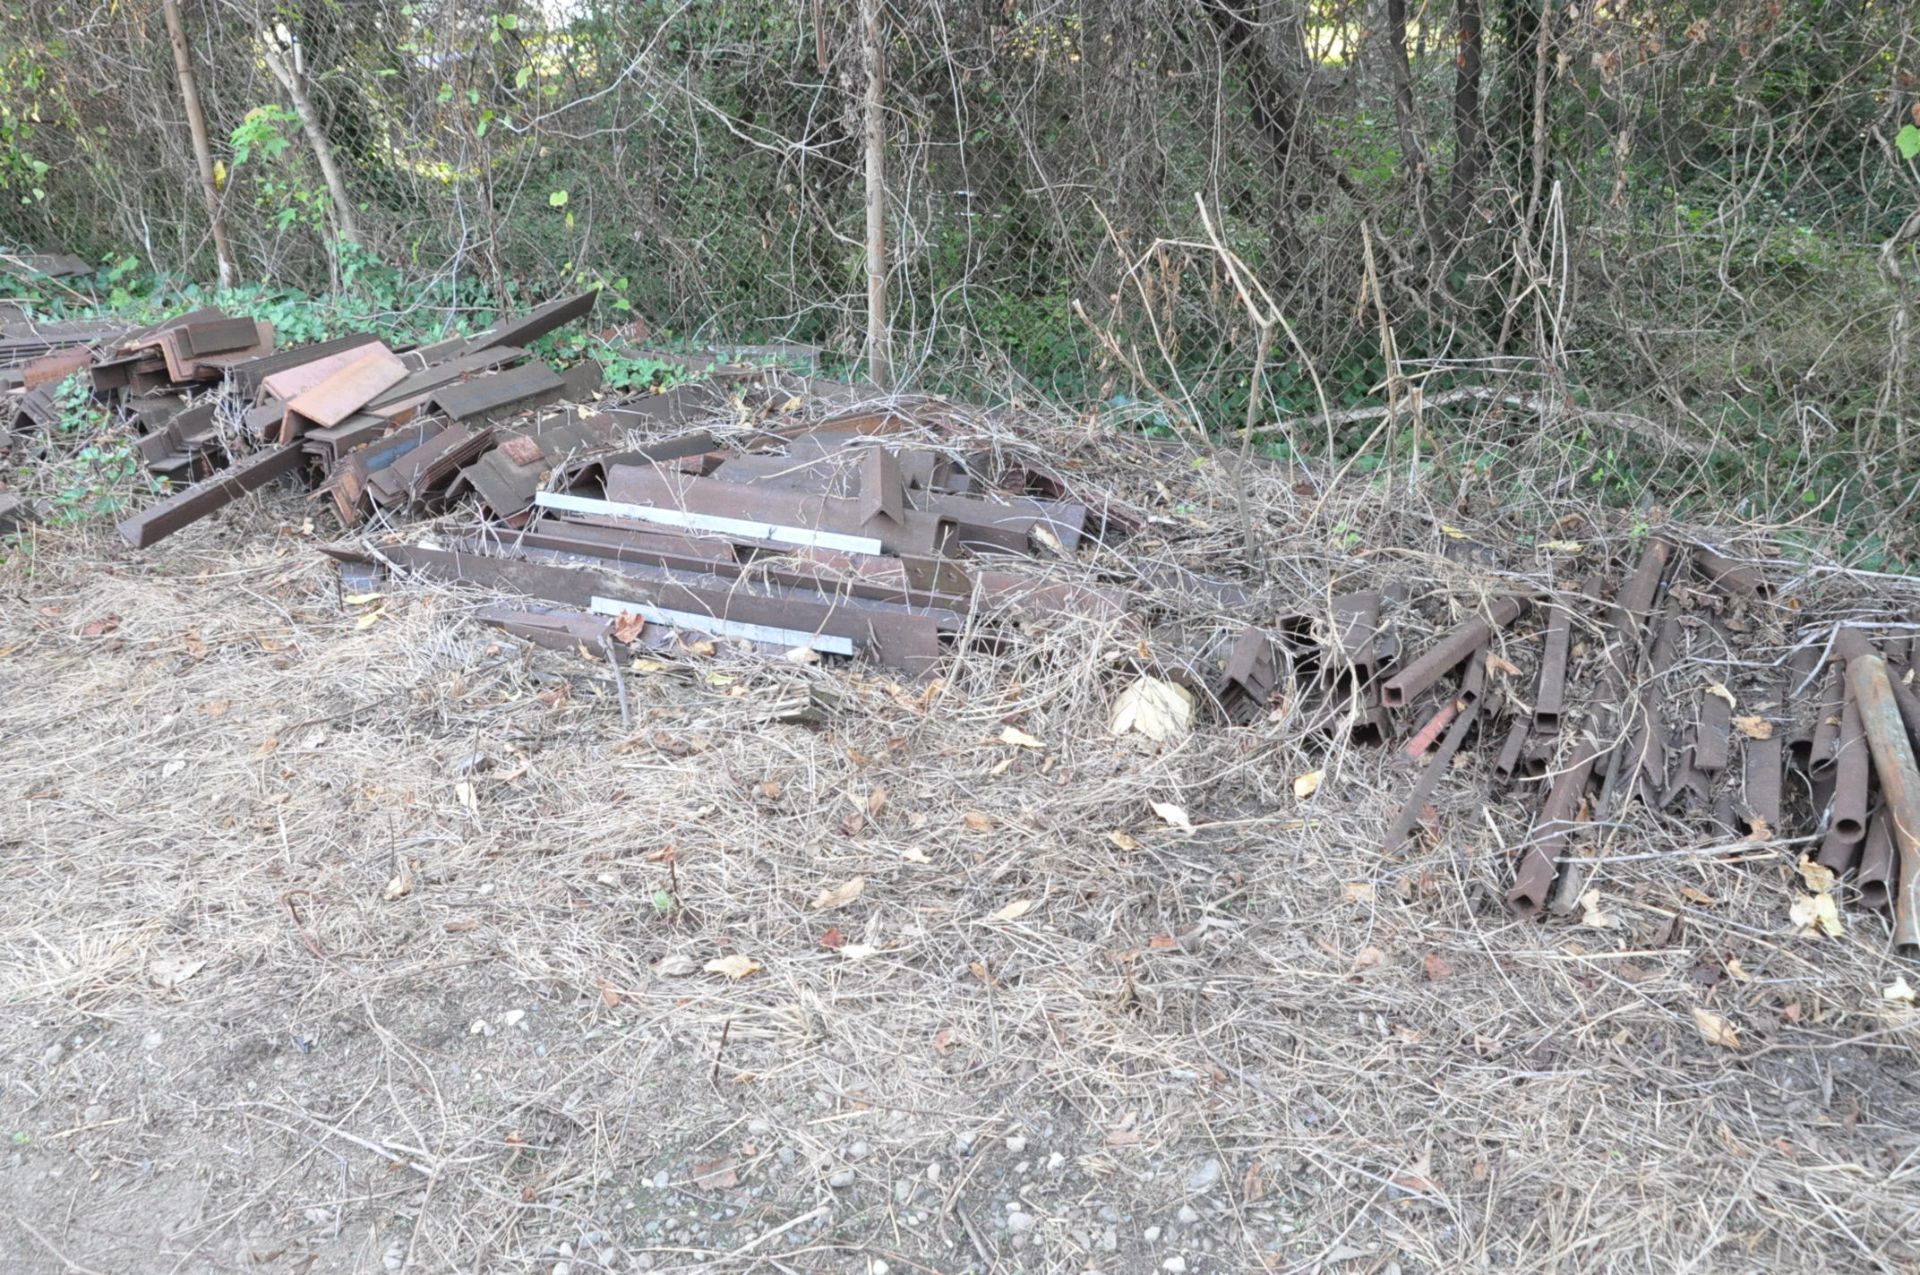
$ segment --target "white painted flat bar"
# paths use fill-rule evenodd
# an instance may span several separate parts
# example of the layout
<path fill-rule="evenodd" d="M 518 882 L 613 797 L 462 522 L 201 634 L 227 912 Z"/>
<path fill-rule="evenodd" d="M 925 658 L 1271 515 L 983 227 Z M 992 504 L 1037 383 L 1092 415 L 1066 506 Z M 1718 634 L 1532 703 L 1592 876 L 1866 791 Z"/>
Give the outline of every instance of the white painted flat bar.
<path fill-rule="evenodd" d="M 879 539 L 714 515 L 698 514 L 670 508 L 616 502 L 562 493 L 540 492 L 534 497 L 537 507 L 567 512 L 635 519 L 671 527 L 759 541 L 869 555 L 881 555 L 884 547 Z"/>
<path fill-rule="evenodd" d="M 712 636 L 767 643 L 789 649 L 807 647 L 823 653 L 853 655 L 855 649 L 852 640 L 845 637 L 728 620 L 704 614 L 679 611 L 646 604 L 595 596 L 590 599 L 590 611 L 595 614 L 616 618 L 625 614 L 637 614 L 648 622 L 671 628 L 683 628 L 706 633 Z"/>

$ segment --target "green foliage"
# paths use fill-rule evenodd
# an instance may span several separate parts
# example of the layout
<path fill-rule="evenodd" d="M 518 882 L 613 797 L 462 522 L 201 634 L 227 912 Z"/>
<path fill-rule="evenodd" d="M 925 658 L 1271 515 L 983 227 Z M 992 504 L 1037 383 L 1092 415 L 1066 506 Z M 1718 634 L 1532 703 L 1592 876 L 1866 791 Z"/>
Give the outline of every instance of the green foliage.
<path fill-rule="evenodd" d="M 156 481 L 146 476 L 135 443 L 92 398 L 89 379 L 75 374 L 62 382 L 54 392 L 60 418 L 48 443 L 50 457 L 26 477 L 50 490 L 51 522 L 55 525 L 70 525 L 115 515 L 128 508 L 136 496 L 160 489 Z"/>
<path fill-rule="evenodd" d="M 1911 161 L 1920 156 L 1920 127 L 1913 124 L 1907 124 L 1900 129 L 1895 138 L 1895 145 L 1904 159 Z"/>

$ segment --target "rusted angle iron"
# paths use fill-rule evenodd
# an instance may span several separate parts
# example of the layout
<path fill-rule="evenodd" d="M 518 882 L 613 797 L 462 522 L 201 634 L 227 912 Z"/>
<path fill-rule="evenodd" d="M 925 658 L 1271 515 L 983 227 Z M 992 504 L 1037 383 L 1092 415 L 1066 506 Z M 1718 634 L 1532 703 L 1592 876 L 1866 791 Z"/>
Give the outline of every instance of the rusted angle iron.
<path fill-rule="evenodd" d="M 1879 781 L 1898 867 L 1894 903 L 1895 918 L 1893 939 L 1897 947 L 1920 946 L 1920 766 L 1916 765 L 1914 749 L 1892 689 L 1886 663 L 1856 630 L 1842 629 L 1835 642 L 1846 661 L 1847 675 Z"/>
<path fill-rule="evenodd" d="M 297 444 L 291 444 L 258 453 L 216 473 L 207 479 L 167 497 L 118 524 L 118 530 L 134 547 L 145 548 L 280 477 L 295 473 L 302 463 L 302 452 Z"/>
<path fill-rule="evenodd" d="M 1523 599 L 1511 595 L 1494 600 L 1485 617 L 1476 617 L 1457 626 L 1404 669 L 1381 684 L 1382 703 L 1389 708 L 1405 706 L 1450 670 L 1489 641 L 1494 633 L 1504 628 L 1522 613 L 1526 605 Z"/>
<path fill-rule="evenodd" d="M 1486 666 L 1484 658 L 1476 655 L 1464 679 L 1461 694 L 1448 702 L 1455 711 L 1451 727 L 1422 772 L 1382 842 L 1381 853 L 1387 854 L 1397 850 L 1405 841 L 1480 713 Z"/>

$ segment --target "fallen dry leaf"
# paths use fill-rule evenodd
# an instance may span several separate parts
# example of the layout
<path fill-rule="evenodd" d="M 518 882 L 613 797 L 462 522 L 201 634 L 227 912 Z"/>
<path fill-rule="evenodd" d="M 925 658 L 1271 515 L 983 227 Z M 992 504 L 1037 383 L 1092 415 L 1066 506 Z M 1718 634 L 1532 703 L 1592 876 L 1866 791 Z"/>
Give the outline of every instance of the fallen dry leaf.
<path fill-rule="evenodd" d="M 867 959 L 878 953 L 879 949 L 874 946 L 866 944 L 846 944 L 840 951 L 840 955 L 846 960 L 855 962 Z"/>
<path fill-rule="evenodd" d="M 740 954 L 736 954 L 710 960 L 703 966 L 704 971 L 722 975 L 730 980 L 737 981 L 746 977 L 762 968 L 759 964 L 750 958 Z"/>
<path fill-rule="evenodd" d="M 383 892 L 383 898 L 390 902 L 404 897 L 412 891 L 414 881 L 410 863 L 403 861 L 399 869 L 387 884 Z"/>
<path fill-rule="evenodd" d="M 1374 902 L 1376 897 L 1375 887 L 1371 883 L 1363 882 L 1349 882 L 1343 886 L 1343 896 L 1346 901 L 1352 903 L 1369 904 Z"/>
<path fill-rule="evenodd" d="M 1904 975 L 1898 975 L 1892 984 L 1881 989 L 1881 998 L 1889 1002 L 1913 1005 L 1919 1000 L 1914 989 L 1907 981 Z"/>
<path fill-rule="evenodd" d="M 991 818 L 982 812 L 976 811 L 969 811 L 963 817 L 962 824 L 971 832 L 986 832 L 991 830 L 994 826 Z"/>
<path fill-rule="evenodd" d="M 1679 892 L 1684 899 L 1701 906 L 1713 906 L 1717 901 L 1714 897 L 1704 891 L 1692 886 L 1686 886 L 1681 888 Z"/>
<path fill-rule="evenodd" d="M 1602 911 L 1600 904 L 1602 895 L 1598 889 L 1591 889 L 1581 896 L 1580 903 L 1582 910 L 1581 925 L 1593 928 L 1615 928 L 1617 923 L 1611 916 Z"/>
<path fill-rule="evenodd" d="M 81 633 L 83 637 L 95 638 L 111 632 L 118 628 L 122 619 L 116 614 L 108 614 L 87 622 L 82 628 Z"/>
<path fill-rule="evenodd" d="M 1732 725 L 1749 739 L 1762 740 L 1771 738 L 1774 732 L 1773 724 L 1765 718 L 1754 715 L 1732 717 Z"/>
<path fill-rule="evenodd" d="M 694 1166 L 692 1180 L 695 1185 L 708 1190 L 723 1190 L 737 1186 L 740 1180 L 738 1172 L 738 1162 L 734 1156 L 724 1156 L 717 1159 Z"/>
<path fill-rule="evenodd" d="M 1186 688 L 1149 676 L 1142 676 L 1126 688 L 1117 699 L 1110 725 L 1110 733 L 1117 736 L 1137 732 L 1157 742 L 1166 742 L 1183 736 L 1190 730 L 1193 712 L 1193 695 Z"/>
<path fill-rule="evenodd" d="M 601 977 L 598 981 L 598 989 L 603 1006 L 609 1009 L 617 1008 L 622 1002 L 624 998 L 618 989 L 605 977 Z"/>
<path fill-rule="evenodd" d="M 1730 709 L 1738 706 L 1734 695 L 1725 685 L 1717 682 L 1708 685 L 1705 689 L 1705 693 L 1716 696 L 1724 701 Z"/>
<path fill-rule="evenodd" d="M 1840 937 L 1845 931 L 1832 895 L 1826 892 L 1810 896 L 1797 896 L 1790 909 L 1790 920 L 1798 928 L 1802 937 L 1812 936 L 1816 931 L 1823 932 L 1830 937 Z"/>
<path fill-rule="evenodd" d="M 164 990 L 172 990 L 201 971 L 207 963 L 203 960 L 182 958 L 163 958 L 149 962 L 149 979 Z"/>
<path fill-rule="evenodd" d="M 1117 848 L 1123 851 L 1129 852 L 1140 849 L 1140 843 L 1129 834 L 1124 831 L 1115 830 L 1107 833 L 1107 839 Z"/>
<path fill-rule="evenodd" d="M 1044 749 L 1045 745 L 1034 736 L 1013 726 L 1008 726 L 1003 729 L 998 738 L 1002 742 L 1013 746 L 1032 749 Z"/>
<path fill-rule="evenodd" d="M 846 940 L 842 931 L 837 927 L 831 927 L 821 936 L 820 945 L 829 950 L 837 950 L 845 946 Z"/>
<path fill-rule="evenodd" d="M 885 785 L 876 785 L 868 795 L 865 805 L 866 814 L 870 818 L 877 818 L 886 807 L 889 794 Z"/>
<path fill-rule="evenodd" d="M 1155 950 L 1171 950 L 1178 947 L 1178 941 L 1172 933 L 1162 933 L 1152 937 L 1149 942 L 1149 948 Z"/>
<path fill-rule="evenodd" d="M 1709 1044 L 1737 1052 L 1741 1045 L 1737 1031 L 1726 1017 L 1695 1006 L 1691 1011 L 1695 1023 L 1703 1039 Z"/>
<path fill-rule="evenodd" d="M 676 953 L 664 957 L 653 966 L 654 973 L 667 977 L 677 977 L 689 975 L 695 972 L 695 964 L 691 958 L 683 954 Z"/>
<path fill-rule="evenodd" d="M 917 846 L 910 846 L 900 851 L 900 857 L 906 861 L 918 864 L 926 864 L 932 862 L 925 851 Z"/>
<path fill-rule="evenodd" d="M 943 1026 L 935 1034 L 932 1040 L 932 1046 L 936 1052 L 943 1055 L 949 1052 L 955 1045 L 954 1032 L 952 1026 Z"/>
<path fill-rule="evenodd" d="M 1034 905 L 1034 901 L 1030 899 L 1017 899 L 1007 904 L 987 917 L 987 921 L 1011 921 L 1019 918 L 1031 910 Z"/>
<path fill-rule="evenodd" d="M 1767 821 L 1759 815 L 1750 815 L 1748 819 L 1749 831 L 1743 840 L 1749 843 L 1763 843 L 1772 839 L 1772 830 Z"/>
<path fill-rule="evenodd" d="M 448 920 L 443 923 L 443 930 L 448 933 L 460 933 L 472 931 L 477 928 L 478 920 L 471 918 Z"/>
<path fill-rule="evenodd" d="M 1498 674 L 1510 677 L 1518 677 L 1522 674 L 1520 668 L 1496 653 L 1489 653 L 1486 658 L 1487 671 L 1492 674 Z"/>
<path fill-rule="evenodd" d="M 612 633 L 613 639 L 623 645 L 631 645 L 640 640 L 646 627 L 646 620 L 639 614 L 627 612 L 620 615 L 615 619 Z"/>
<path fill-rule="evenodd" d="M 860 896 L 866 885 L 864 876 L 856 876 L 837 886 L 824 889 L 814 898 L 811 905 L 814 910 L 830 910 L 844 906 Z"/>
<path fill-rule="evenodd" d="M 1304 799 L 1316 792 L 1323 782 L 1325 773 L 1323 769 L 1316 769 L 1295 777 L 1292 786 L 1294 794 L 1298 799 Z"/>
<path fill-rule="evenodd" d="M 1181 806 L 1166 802 L 1150 801 L 1149 805 L 1154 814 L 1173 827 L 1188 832 L 1193 831 L 1193 825 L 1187 813 Z"/>
<path fill-rule="evenodd" d="M 1836 875 L 1833 870 L 1821 864 L 1809 856 L 1802 853 L 1798 863 L 1798 871 L 1808 890 L 1817 893 L 1831 892 L 1836 882 Z"/>
<path fill-rule="evenodd" d="M 1426 978 L 1430 981 L 1441 981 L 1452 976 L 1454 971 L 1450 963 L 1438 953 L 1429 953 L 1423 959 L 1423 967 Z"/>

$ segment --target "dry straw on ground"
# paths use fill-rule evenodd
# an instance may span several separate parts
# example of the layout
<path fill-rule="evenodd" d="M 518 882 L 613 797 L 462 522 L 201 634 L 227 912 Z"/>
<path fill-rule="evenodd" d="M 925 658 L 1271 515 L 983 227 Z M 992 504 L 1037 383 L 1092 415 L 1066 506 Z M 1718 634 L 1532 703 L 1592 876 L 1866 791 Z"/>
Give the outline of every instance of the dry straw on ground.
<path fill-rule="evenodd" d="M 730 651 L 628 670 L 634 725 L 625 731 L 605 663 L 526 648 L 469 620 L 476 595 L 410 584 L 380 603 L 344 600 L 292 495 L 275 495 L 137 557 L 96 532 L 44 534 L 5 565 L 0 672 L 0 996 L 5 1135 L 0 1241 L 13 1270 L 633 1270 L 1151 1270 L 1176 1257 L 1191 1271 L 1911 1270 L 1920 1259 L 1920 1120 L 1914 1008 L 1882 995 L 1901 973 L 1880 921 L 1843 902 L 1842 937 L 1802 937 L 1789 922 L 1796 844 L 1716 845 L 1643 811 L 1611 841 L 1590 920 L 1521 923 L 1497 907 L 1524 824 L 1523 799 L 1487 800 L 1479 755 L 1442 784 L 1437 825 L 1386 859 L 1376 844 L 1410 778 L 1379 751 L 1328 747 L 1291 707 L 1243 730 L 1210 722 L 1165 748 L 1107 730 L 1142 643 L 1165 657 L 1364 582 L 1404 578 L 1421 616 L 1513 577 L 1564 582 L 1628 549 L 1631 529 L 1603 518 L 1567 533 L 1582 550 L 1521 547 L 1567 507 L 1514 513 L 1496 490 L 1321 489 L 1301 473 L 1255 465 L 1245 477 L 1267 571 L 1253 613 L 1234 615 L 1192 591 L 1144 638 L 1118 625 L 1058 624 L 957 653 L 931 690 L 862 666 L 806 666 Z M 1136 543 L 1099 551 L 1096 564 L 1122 576 L 1149 560 L 1228 572 L 1244 555 L 1231 458 L 1099 441 L 1069 424 L 1032 420 L 1023 442 L 1153 516 Z M 1792 641 L 1798 615 L 1868 614 L 1910 585 L 1811 571 L 1767 624 Z M 824 725 L 782 722 L 772 709 L 812 682 L 840 696 Z M 1503 550 L 1503 566 L 1456 561 L 1444 523 Z M 1191 831 L 1154 815 L 1152 802 L 1181 806 Z"/>

